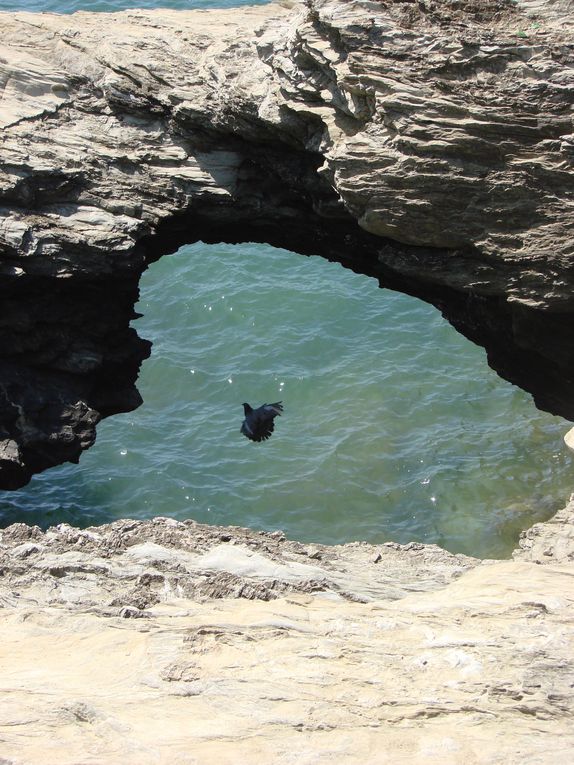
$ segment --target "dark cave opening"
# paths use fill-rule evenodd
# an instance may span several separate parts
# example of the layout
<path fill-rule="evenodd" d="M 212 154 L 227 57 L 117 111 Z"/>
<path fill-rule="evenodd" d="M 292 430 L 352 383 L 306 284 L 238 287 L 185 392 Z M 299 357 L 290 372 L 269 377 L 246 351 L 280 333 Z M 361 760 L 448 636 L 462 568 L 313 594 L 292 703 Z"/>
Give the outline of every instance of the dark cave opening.
<path fill-rule="evenodd" d="M 149 354 L 151 345 L 130 327 L 138 294 L 139 269 L 137 265 L 120 276 L 89 277 L 81 274 L 63 280 L 45 276 L 3 277 L 0 286 L 0 488 L 16 489 L 26 484 L 33 474 L 65 461 L 77 461 L 82 451 L 95 441 L 95 427 L 101 418 L 136 408 L 142 402 L 136 386 L 140 364 Z M 431 262 L 437 251 L 398 244 L 364 232 L 342 208 L 333 207 L 330 219 L 316 213 L 309 199 L 299 200 L 295 191 L 287 189 L 277 201 L 277 220 L 257 218 L 252 201 L 216 206 L 198 204 L 160 224 L 154 235 L 139 239 L 131 261 L 144 266 L 185 244 L 200 240 L 209 243 L 262 242 L 305 255 L 319 255 L 379 281 L 380 286 L 409 294 L 436 306 L 450 323 L 469 340 L 485 348 L 489 365 L 503 378 L 531 393 L 538 408 L 574 421 L 574 354 L 572 346 L 574 315 L 533 309 L 502 296 L 457 290 L 424 277 L 424 268 L 414 277 L 411 264 Z M 402 274 L 395 265 L 408 263 Z"/>

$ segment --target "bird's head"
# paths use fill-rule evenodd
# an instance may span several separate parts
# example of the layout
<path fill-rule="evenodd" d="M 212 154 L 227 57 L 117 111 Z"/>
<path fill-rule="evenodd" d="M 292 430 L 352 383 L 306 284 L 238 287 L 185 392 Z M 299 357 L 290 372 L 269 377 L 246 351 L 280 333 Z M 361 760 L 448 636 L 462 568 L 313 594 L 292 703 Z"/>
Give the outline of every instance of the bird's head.
<path fill-rule="evenodd" d="M 244 402 L 243 404 L 244 412 L 245 416 L 246 416 L 252 412 L 253 410 L 251 406 L 247 403 Z"/>

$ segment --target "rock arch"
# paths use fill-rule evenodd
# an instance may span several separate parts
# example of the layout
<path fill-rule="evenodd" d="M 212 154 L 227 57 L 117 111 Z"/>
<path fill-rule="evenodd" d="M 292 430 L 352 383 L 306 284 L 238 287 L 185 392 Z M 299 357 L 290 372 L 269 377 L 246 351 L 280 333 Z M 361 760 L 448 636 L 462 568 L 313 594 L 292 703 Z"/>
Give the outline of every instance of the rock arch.
<path fill-rule="evenodd" d="M 572 200 L 571 50 L 558 12 L 536 3 L 454 2 L 407 4 L 313 0 L 292 6 L 270 5 L 231 11 L 128 11 L 117 14 L 1 14 L 5 52 L 0 62 L 2 146 L 0 160 L 0 488 L 19 488 L 36 472 L 79 456 L 93 441 L 100 418 L 136 407 L 141 402 L 134 383 L 150 345 L 130 328 L 139 276 L 149 263 L 186 241 L 263 241 L 305 254 L 319 254 L 435 304 L 459 331 L 486 348 L 490 364 L 504 377 L 531 392 L 538 406 L 574 419 Z"/>

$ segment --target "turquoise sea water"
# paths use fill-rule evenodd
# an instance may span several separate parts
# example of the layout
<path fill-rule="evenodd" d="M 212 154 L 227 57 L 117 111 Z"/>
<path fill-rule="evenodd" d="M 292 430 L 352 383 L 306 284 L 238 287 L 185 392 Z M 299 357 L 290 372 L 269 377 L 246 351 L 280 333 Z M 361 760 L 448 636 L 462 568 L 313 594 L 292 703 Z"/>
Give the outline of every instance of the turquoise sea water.
<path fill-rule="evenodd" d="M 435 542 L 451 550 L 487 556 L 505 556 L 514 545 L 520 529 L 549 516 L 565 502 L 572 480 L 572 459 L 562 443 L 566 422 L 536 410 L 527 394 L 499 379 L 486 365 L 484 352 L 454 331 L 435 309 L 413 298 L 379 288 L 375 280 L 353 274 L 338 265 L 259 245 L 195 245 L 157 262 L 143 276 L 137 331 L 154 342 L 152 357 L 144 363 L 139 387 L 146 403 L 137 411 L 101 422 L 96 446 L 84 454 L 79 466 L 63 466 L 36 477 L 28 488 L 1 496 L 0 511 L 4 523 L 19 519 L 44 525 L 62 521 L 87 525 L 122 517 L 144 518 L 159 514 L 208 522 L 284 530 L 291 538 L 340 543 L 355 539 Z M 239 434 L 243 400 L 255 405 L 283 399 L 285 409 L 270 440 L 256 445 Z"/>
<path fill-rule="evenodd" d="M 332 543 L 358 539 L 435 542 L 449 549 L 486 557 L 508 556 L 521 529 L 548 517 L 566 502 L 572 483 L 574 461 L 561 440 L 570 424 L 535 409 L 528 395 L 498 378 L 487 366 L 484 351 L 457 334 L 432 307 L 414 299 L 378 288 L 376 281 L 356 275 L 335 264 L 259 245 L 215 246 L 195 244 L 157 262 L 144 274 L 137 331 L 154 342 L 152 358 L 144 363 L 139 385 L 145 403 L 139 410 L 101 422 L 95 447 L 84 454 L 79 466 L 66 465 L 35 477 L 29 486 L 18 492 L 0 494 L 0 525 L 20 520 L 45 526 L 63 521 L 84 526 L 119 518 L 164 515 L 205 522 L 284 530 L 291 538 Z M 269 442 L 254 445 L 239 434 L 243 400 L 255 405 L 282 399 L 286 410 Z M 138 4 L 25 0 L 17 5 L 20 10 L 124 9 Z M 193 7 L 176 0 L 139 6 Z M 14 9 L 15 4 L 0 0 L 0 9 Z M 195 2 L 193 8 L 217 5 Z"/>

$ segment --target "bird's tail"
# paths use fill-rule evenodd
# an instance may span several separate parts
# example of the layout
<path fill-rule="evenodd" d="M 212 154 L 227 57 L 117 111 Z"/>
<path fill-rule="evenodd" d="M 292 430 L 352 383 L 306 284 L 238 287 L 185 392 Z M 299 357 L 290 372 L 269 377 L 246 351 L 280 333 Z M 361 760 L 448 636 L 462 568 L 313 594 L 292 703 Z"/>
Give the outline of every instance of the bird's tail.
<path fill-rule="evenodd" d="M 273 403 L 268 406 L 270 406 L 275 409 L 278 415 L 280 415 L 283 411 L 283 406 L 281 401 L 279 402 Z"/>

